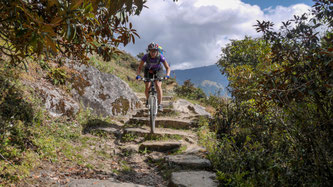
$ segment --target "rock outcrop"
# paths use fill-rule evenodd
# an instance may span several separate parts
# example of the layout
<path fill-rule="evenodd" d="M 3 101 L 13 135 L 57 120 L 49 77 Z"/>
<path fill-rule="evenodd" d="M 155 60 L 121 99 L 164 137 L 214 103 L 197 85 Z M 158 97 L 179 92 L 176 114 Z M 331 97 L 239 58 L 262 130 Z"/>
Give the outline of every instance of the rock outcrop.
<path fill-rule="evenodd" d="M 64 91 L 56 87 L 49 82 L 43 81 L 45 82 L 33 82 L 25 81 L 25 84 L 27 84 L 33 88 L 37 93 L 40 97 L 43 103 L 44 103 L 45 109 L 49 112 L 51 116 L 58 117 L 64 115 L 68 116 L 72 116 L 76 114 L 79 110 L 80 107 L 78 102 L 76 101 L 69 95 Z"/>
<path fill-rule="evenodd" d="M 87 66 L 82 64 L 74 64 L 67 63 L 66 66 L 73 70 L 71 77 L 70 84 L 71 85 L 70 92 L 64 90 L 59 87 L 54 85 L 44 78 L 33 81 L 25 80 L 23 82 L 33 88 L 40 97 L 46 109 L 52 116 L 57 117 L 64 115 L 71 117 L 74 116 L 79 110 L 82 103 L 83 107 L 91 109 L 94 114 L 105 116 L 129 116 L 132 114 L 136 113 L 136 108 L 140 107 L 141 103 L 128 84 L 116 76 L 111 74 L 101 72 L 97 69 L 91 66 Z"/>
<path fill-rule="evenodd" d="M 188 101 L 184 99 L 177 99 L 173 104 L 173 108 L 178 111 L 183 113 L 196 115 L 200 116 L 204 116 L 211 117 L 210 113 L 207 112 L 203 106 L 197 104 L 193 104 Z"/>
<path fill-rule="evenodd" d="M 80 77 L 74 78 L 74 86 L 72 90 L 73 97 L 78 101 L 82 102 L 85 107 L 92 108 L 95 113 L 99 115 L 108 116 L 125 116 L 132 113 L 136 108 L 140 106 L 140 102 L 138 98 L 127 84 L 117 76 L 110 74 L 101 72 L 95 68 L 91 66 L 81 65 L 75 64 L 71 64 L 70 67 L 76 70 L 81 73 Z"/>

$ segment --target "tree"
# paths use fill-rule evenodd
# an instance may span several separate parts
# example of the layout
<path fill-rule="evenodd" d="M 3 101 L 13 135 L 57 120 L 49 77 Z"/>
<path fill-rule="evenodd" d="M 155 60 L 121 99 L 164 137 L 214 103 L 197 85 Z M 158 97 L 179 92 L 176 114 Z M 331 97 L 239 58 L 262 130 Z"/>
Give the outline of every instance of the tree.
<path fill-rule="evenodd" d="M 146 0 L 13 0 L 9 1 L 5 0 L 0 0 L 0 53 L 8 60 L 14 65 L 18 65 L 25 61 L 27 57 L 39 57 L 43 55 L 45 57 L 54 56 L 59 53 L 70 58 L 71 56 L 83 61 L 87 60 L 87 54 L 95 52 L 107 59 L 110 58 L 110 53 L 115 52 L 117 47 L 121 44 L 126 45 L 131 42 L 135 43 L 135 37 L 139 37 L 128 18 L 133 15 L 139 15 L 145 6 Z"/>
<path fill-rule="evenodd" d="M 189 80 L 185 80 L 182 86 L 177 86 L 175 89 L 175 93 L 179 96 L 180 96 L 195 100 L 206 99 L 206 95 L 202 89 L 200 88 L 195 87 L 195 85 L 191 82 L 190 78 Z"/>
<path fill-rule="evenodd" d="M 263 39 L 259 38 L 254 39 L 246 36 L 243 40 L 231 40 L 231 43 L 227 44 L 225 48 L 222 49 L 221 57 L 218 61 L 217 64 L 222 74 L 228 74 L 227 68 L 232 67 L 243 65 L 250 65 L 254 67 L 261 62 L 262 62 L 267 59 L 268 55 L 270 51 L 270 46 Z"/>
<path fill-rule="evenodd" d="M 231 128 L 230 132 L 219 132 L 220 142 L 223 147 L 219 149 L 219 168 L 238 168 L 232 171 L 222 169 L 219 176 L 223 182 L 229 185 L 241 186 L 243 184 L 258 186 L 266 185 L 270 186 L 283 186 L 291 184 L 299 186 L 329 186 L 332 182 L 332 148 L 331 144 L 333 135 L 333 58 L 332 1 L 326 0 L 316 0 L 312 10 L 312 15 L 304 14 L 293 19 L 285 22 L 278 32 L 273 29 L 273 23 L 269 21 L 257 21 L 256 30 L 263 33 L 262 39 L 252 39 L 246 38 L 240 41 L 234 41 L 222 50 L 223 54 L 218 62 L 223 73 L 227 74 L 234 102 L 232 107 L 225 107 L 219 110 L 217 118 L 224 123 L 217 123 L 221 128 L 226 123 Z M 251 46 L 266 46 L 264 47 L 257 47 L 250 51 Z M 264 54 L 263 56 L 255 54 Z"/>

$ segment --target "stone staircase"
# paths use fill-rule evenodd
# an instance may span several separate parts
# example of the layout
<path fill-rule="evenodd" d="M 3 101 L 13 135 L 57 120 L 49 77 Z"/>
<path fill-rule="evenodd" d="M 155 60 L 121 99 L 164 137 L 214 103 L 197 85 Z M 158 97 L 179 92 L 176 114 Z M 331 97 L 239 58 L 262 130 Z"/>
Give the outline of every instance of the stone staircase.
<path fill-rule="evenodd" d="M 122 129 L 117 129 L 111 130 L 108 128 L 104 128 L 107 133 L 118 134 L 120 141 L 121 150 L 125 150 L 125 152 L 144 153 L 147 161 L 154 163 L 161 168 L 161 173 L 166 173 L 165 175 L 169 180 L 167 186 L 172 187 L 185 187 L 189 186 L 194 187 L 209 187 L 218 186 L 215 174 L 212 170 L 212 166 L 209 160 L 205 158 L 205 149 L 197 144 L 198 138 L 193 127 L 197 127 L 198 116 L 203 116 L 194 111 L 203 109 L 193 109 L 195 105 L 187 103 L 189 107 L 185 107 L 186 101 L 176 102 L 172 96 L 163 96 L 163 105 L 164 109 L 163 112 L 159 112 L 156 121 L 156 129 L 154 134 L 150 134 L 148 110 L 144 106 L 136 111 L 136 114 L 131 117 L 125 124 Z M 103 186 L 114 185 L 114 181 L 94 181 L 85 181 L 86 184 L 98 183 Z M 136 94 L 144 104 L 145 102 L 145 97 L 143 93 Z M 141 185 L 117 183 L 120 186 L 143 186 Z M 75 182 L 68 186 L 76 186 Z M 104 130 L 101 127 L 99 130 Z"/>
<path fill-rule="evenodd" d="M 171 96 L 164 96 L 163 99 L 162 104 L 164 108 L 163 112 L 159 112 L 156 119 L 156 132 L 152 135 L 150 134 L 149 121 L 149 116 L 148 111 L 145 107 L 138 110 L 136 115 L 135 115 L 126 123 L 129 127 L 125 128 L 123 134 L 130 134 L 142 137 L 146 137 L 147 141 L 140 143 L 138 147 L 139 151 L 146 150 L 154 152 L 176 152 L 182 149 L 178 154 L 170 155 L 165 154 L 159 157 L 152 159 L 157 162 L 163 162 L 169 170 L 173 170 L 170 176 L 170 180 L 168 186 L 176 187 L 181 186 L 218 186 L 218 185 L 215 179 L 215 173 L 211 171 L 212 167 L 210 161 L 204 157 L 205 149 L 197 144 L 197 136 L 191 129 L 197 126 L 197 119 L 199 115 L 196 113 L 183 112 L 174 108 L 173 103 L 175 102 Z M 144 104 L 146 99 L 143 94 L 136 94 Z M 149 140 L 150 136 L 155 136 L 152 138 L 157 140 Z"/>

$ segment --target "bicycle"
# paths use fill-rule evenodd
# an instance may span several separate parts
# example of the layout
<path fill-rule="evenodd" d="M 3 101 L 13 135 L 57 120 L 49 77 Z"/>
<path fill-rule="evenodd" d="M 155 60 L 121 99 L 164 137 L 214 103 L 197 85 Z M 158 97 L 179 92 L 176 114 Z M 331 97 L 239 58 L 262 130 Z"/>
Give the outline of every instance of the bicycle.
<path fill-rule="evenodd" d="M 148 104 L 148 110 L 150 118 L 150 122 L 151 132 L 152 135 L 155 131 L 155 120 L 157 115 L 158 109 L 158 105 L 157 92 L 155 88 L 155 83 L 156 79 L 158 81 L 166 80 L 168 79 L 164 77 L 162 78 L 157 78 L 156 75 L 153 75 L 153 78 L 142 78 L 138 79 L 141 80 L 145 82 L 151 82 L 151 86 L 149 91 Z"/>

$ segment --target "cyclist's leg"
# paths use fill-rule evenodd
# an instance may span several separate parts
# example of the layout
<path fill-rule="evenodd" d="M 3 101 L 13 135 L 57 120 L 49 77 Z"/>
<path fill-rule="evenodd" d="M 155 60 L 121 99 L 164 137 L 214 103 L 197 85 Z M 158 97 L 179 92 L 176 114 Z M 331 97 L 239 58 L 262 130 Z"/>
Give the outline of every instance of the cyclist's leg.
<path fill-rule="evenodd" d="M 158 95 L 158 104 L 160 105 L 162 103 L 163 93 L 162 86 L 162 82 L 160 81 L 155 81 L 156 86 Z M 156 72 L 157 77 L 162 79 L 164 76 L 163 69 L 161 68 L 160 70 Z"/>
<path fill-rule="evenodd" d="M 150 82 L 145 82 L 145 94 L 147 101 L 149 96 L 149 91 L 151 84 Z"/>
<path fill-rule="evenodd" d="M 145 82 L 145 92 L 146 100 L 148 100 L 149 95 L 149 91 L 151 83 L 149 82 Z M 144 73 L 144 78 L 149 79 L 147 78 L 151 78 L 151 76 L 147 68 L 146 70 L 145 68 Z"/>
<path fill-rule="evenodd" d="M 158 104 L 159 106 L 162 102 L 163 91 L 162 90 L 162 82 L 160 81 L 155 81 L 155 83 L 157 91 L 158 100 Z"/>

